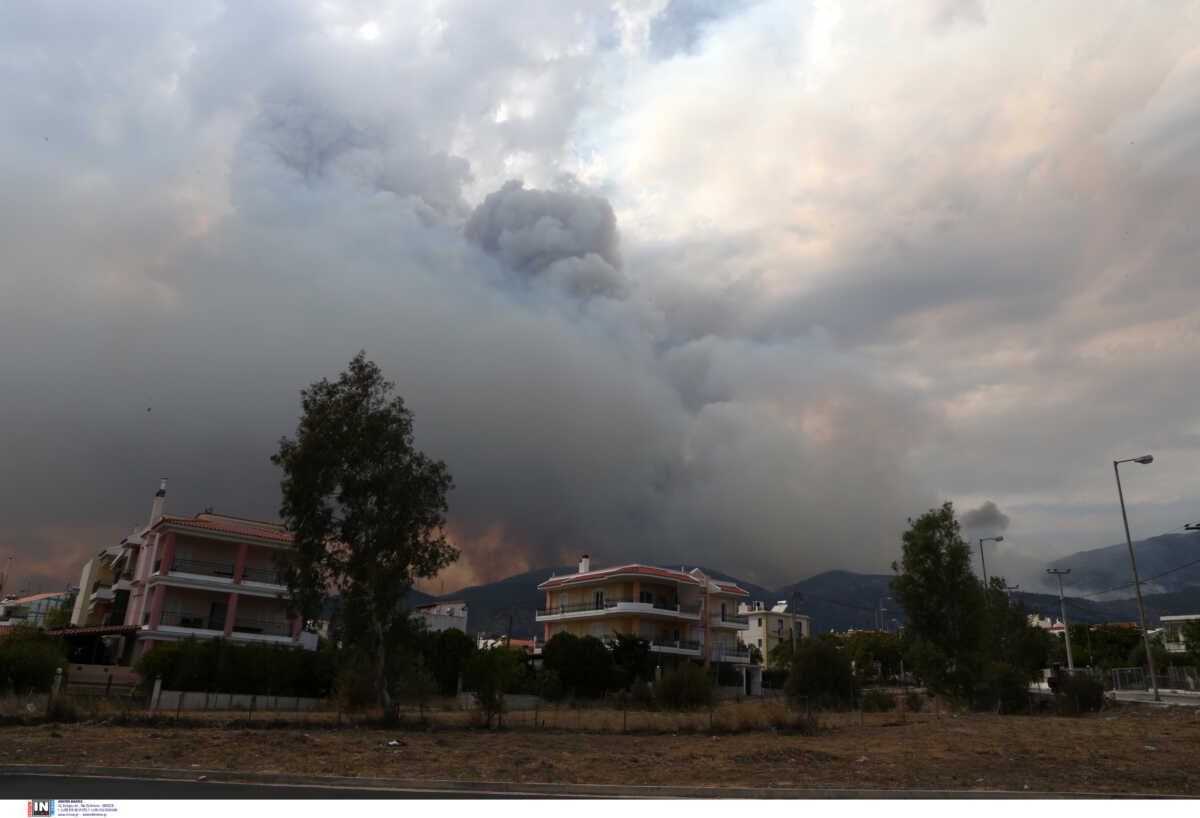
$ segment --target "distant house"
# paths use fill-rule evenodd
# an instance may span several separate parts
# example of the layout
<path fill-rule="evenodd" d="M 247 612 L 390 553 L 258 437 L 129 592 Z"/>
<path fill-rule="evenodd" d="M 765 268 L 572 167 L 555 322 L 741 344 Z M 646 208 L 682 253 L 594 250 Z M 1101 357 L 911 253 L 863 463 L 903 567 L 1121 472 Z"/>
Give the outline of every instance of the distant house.
<path fill-rule="evenodd" d="M 747 644 L 757 646 L 762 653 L 764 666 L 770 663 L 770 651 L 781 643 L 790 643 L 794 635 L 797 639 L 811 636 L 811 618 L 807 616 L 788 611 L 788 602 L 783 599 L 768 609 L 763 601 L 739 604 L 738 613 L 747 617 L 748 627 L 744 637 Z"/>
<path fill-rule="evenodd" d="M 481 650 L 503 647 L 519 650 L 531 655 L 540 655 L 541 644 L 534 639 L 509 639 L 505 637 L 488 637 L 481 635 L 476 638 L 477 647 Z"/>
<path fill-rule="evenodd" d="M 47 616 L 73 595 L 77 593 L 78 589 L 68 589 L 63 591 L 42 593 L 21 597 L 10 597 L 0 601 L 0 627 L 9 627 L 23 625 L 34 627 L 43 627 Z"/>
<path fill-rule="evenodd" d="M 698 569 L 689 572 L 639 564 L 630 564 L 592 570 L 589 555 L 583 555 L 576 573 L 549 578 L 537 587 L 546 593 L 546 607 L 536 612 L 536 621 L 544 625 L 544 637 L 548 642 L 557 632 L 590 635 L 609 642 L 616 633 L 634 634 L 649 641 L 651 652 L 663 666 L 691 660 L 705 664 L 727 664 L 740 669 L 749 663 L 748 649 L 739 637 L 748 629 L 747 617 L 738 613 L 738 600 L 749 595 L 736 584 L 714 580 Z"/>
<path fill-rule="evenodd" d="M 460 600 L 436 602 L 415 606 L 413 610 L 413 615 L 422 621 L 426 629 L 434 632 L 452 629 L 457 629 L 467 633 L 468 602 Z"/>
<path fill-rule="evenodd" d="M 1159 617 L 1164 629 L 1164 642 L 1166 649 L 1170 652 L 1185 652 L 1190 648 L 1182 636 L 1182 627 L 1187 623 L 1200 622 L 1200 614 L 1181 614 L 1177 615 L 1167 615 Z"/>
<path fill-rule="evenodd" d="M 102 551 L 85 565 L 80 579 L 83 584 L 66 637 L 85 632 L 90 636 L 104 636 L 115 641 L 113 652 L 125 663 L 132 663 L 158 643 L 186 639 L 223 637 L 235 643 L 263 643 L 316 648 L 317 634 L 303 632 L 300 618 L 287 616 L 287 589 L 278 573 L 279 560 L 287 560 L 292 550 L 292 536 L 282 524 L 217 514 L 209 508 L 192 517 L 164 514 L 166 480 L 156 493 L 148 523 L 134 530 L 116 546 Z"/>

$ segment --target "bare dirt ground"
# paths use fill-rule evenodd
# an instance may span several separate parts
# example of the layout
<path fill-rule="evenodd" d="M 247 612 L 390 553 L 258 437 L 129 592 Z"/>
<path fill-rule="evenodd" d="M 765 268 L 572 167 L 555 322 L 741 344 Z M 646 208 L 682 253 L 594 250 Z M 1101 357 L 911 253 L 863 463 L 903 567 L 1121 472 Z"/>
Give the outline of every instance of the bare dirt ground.
<path fill-rule="evenodd" d="M 391 731 L 365 725 L 336 727 L 334 714 L 294 715 L 278 719 L 268 714 L 196 714 L 177 723 L 170 713 L 153 724 L 62 723 L 0 726 L 0 738 L 10 762 L 116 766 L 441 780 L 468 780 L 712 786 L 953 789 L 1200 795 L 1200 712 L 1196 709 L 1127 707 L 1078 718 L 931 713 L 821 713 L 815 736 L 768 726 L 795 719 L 779 704 L 723 704 L 713 716 L 714 732 L 708 730 L 709 714 L 628 713 L 629 734 L 620 733 L 623 711 L 559 709 L 534 713 L 510 713 L 503 731 L 474 727 L 474 713 L 432 713 L 429 727 L 411 721 Z M 404 746 L 386 746 L 387 740 L 403 739 Z"/>

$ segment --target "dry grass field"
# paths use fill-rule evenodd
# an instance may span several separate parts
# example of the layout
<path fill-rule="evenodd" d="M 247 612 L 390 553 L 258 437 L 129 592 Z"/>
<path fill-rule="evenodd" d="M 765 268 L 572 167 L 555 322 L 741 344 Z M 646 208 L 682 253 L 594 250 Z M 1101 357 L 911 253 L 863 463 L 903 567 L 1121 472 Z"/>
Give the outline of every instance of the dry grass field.
<path fill-rule="evenodd" d="M 474 712 L 432 711 L 427 725 L 412 717 L 398 728 L 384 730 L 365 722 L 353 723 L 330 714 L 193 713 L 176 722 L 172 713 L 154 720 L 110 718 L 72 723 L 14 724 L 0 728 L 0 736 L 11 762 L 119 766 L 399 778 L 770 787 L 837 787 L 1163 793 L 1200 796 L 1200 709 L 1126 707 L 1079 718 L 952 713 L 820 713 L 812 735 L 791 728 L 799 719 L 780 702 L 725 703 L 710 713 L 678 714 L 564 707 L 537 711 L 510 713 L 502 730 L 480 729 Z M 386 746 L 399 737 L 404 746 Z"/>

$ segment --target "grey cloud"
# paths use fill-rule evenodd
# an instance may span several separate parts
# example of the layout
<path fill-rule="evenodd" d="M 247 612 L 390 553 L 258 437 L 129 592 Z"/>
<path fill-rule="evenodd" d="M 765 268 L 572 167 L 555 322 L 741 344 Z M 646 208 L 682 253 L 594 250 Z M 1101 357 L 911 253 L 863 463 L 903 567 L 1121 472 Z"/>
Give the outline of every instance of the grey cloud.
<path fill-rule="evenodd" d="M 509 181 L 498 191 L 489 194 L 470 216 L 463 229 L 467 239 L 501 260 L 508 269 L 528 279 L 542 277 L 555 282 L 574 295 L 619 295 L 625 287 L 619 268 L 621 263 L 615 217 L 611 205 L 602 198 L 571 193 L 525 189 L 520 181 Z"/>
<path fill-rule="evenodd" d="M 981 506 L 967 511 L 961 515 L 961 521 L 964 527 L 971 530 L 991 534 L 999 534 L 1006 530 L 1010 522 L 1010 518 L 1000 510 L 994 501 L 988 500 Z"/>

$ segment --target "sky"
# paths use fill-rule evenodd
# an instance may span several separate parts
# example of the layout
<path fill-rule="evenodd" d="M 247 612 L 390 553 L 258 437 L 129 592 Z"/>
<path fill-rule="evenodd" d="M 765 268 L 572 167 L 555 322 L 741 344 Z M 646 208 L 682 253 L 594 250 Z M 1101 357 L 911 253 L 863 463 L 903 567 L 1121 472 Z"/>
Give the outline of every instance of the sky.
<path fill-rule="evenodd" d="M 268 459 L 298 422 L 300 389 L 341 371 L 360 348 L 379 364 L 416 416 L 416 444 L 454 474 L 448 532 L 463 556 L 426 588 L 437 591 L 576 560 L 712 566 L 772 588 L 830 569 L 889 572 L 908 518 L 950 499 L 973 537 L 1002 534 L 987 569 L 1012 576 L 1057 556 L 1122 540 L 1111 461 L 1153 452 L 1155 463 L 1121 467 L 1135 539 L 1200 520 L 1200 5 L 1193 2 L 1126 3 L 921 0 L 856 4 L 714 0 L 164 3 L 130 0 L 0 6 L 0 247 L 0 557 L 13 556 L 10 590 L 50 590 L 77 580 L 84 560 L 146 520 L 159 477 L 169 477 L 167 510 L 277 518 L 280 474 Z"/>

